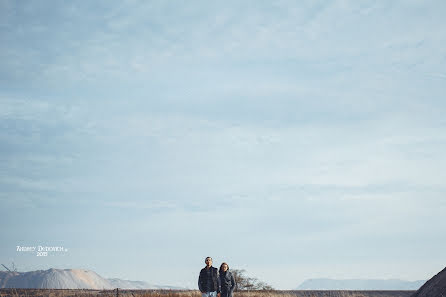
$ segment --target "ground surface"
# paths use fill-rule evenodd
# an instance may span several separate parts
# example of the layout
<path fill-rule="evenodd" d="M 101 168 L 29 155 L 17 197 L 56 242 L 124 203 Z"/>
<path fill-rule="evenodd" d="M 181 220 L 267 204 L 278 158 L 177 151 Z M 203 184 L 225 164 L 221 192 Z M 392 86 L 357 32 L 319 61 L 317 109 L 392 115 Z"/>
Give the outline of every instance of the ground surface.
<path fill-rule="evenodd" d="M 28 297 L 46 296 L 51 297 L 69 297 L 73 296 L 82 297 L 98 296 L 107 297 L 117 296 L 128 297 L 202 297 L 198 291 L 156 290 L 108 290 L 104 291 L 96 290 L 83 290 L 79 289 L 75 290 L 59 289 L 0 289 L 0 297 L 17 297 L 21 296 Z M 238 292 L 234 293 L 234 297 L 409 297 L 415 293 L 415 291 L 327 291 L 306 291 L 264 291 Z"/>

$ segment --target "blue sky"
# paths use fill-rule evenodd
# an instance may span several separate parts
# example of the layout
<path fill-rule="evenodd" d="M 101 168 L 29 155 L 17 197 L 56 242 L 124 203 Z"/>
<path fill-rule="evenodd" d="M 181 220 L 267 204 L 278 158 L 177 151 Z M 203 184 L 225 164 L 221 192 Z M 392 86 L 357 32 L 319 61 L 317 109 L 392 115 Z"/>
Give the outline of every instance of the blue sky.
<path fill-rule="evenodd" d="M 242 1 L 211 3 L 207 1 L 80 1 L 69 3 L 54 1 L 0 1 L 0 185 L 1 263 L 15 263 L 21 271 L 52 268 L 89 268 L 106 277 L 115 277 L 195 288 L 197 276 L 206 256 L 213 256 L 216 266 L 225 261 L 281 289 L 295 289 L 304 279 L 317 277 L 426 279 L 444 268 L 446 244 L 444 214 L 446 210 L 446 100 L 446 6 L 444 1 Z M 64 245 L 70 251 L 43 257 L 16 252 L 16 245 Z"/>

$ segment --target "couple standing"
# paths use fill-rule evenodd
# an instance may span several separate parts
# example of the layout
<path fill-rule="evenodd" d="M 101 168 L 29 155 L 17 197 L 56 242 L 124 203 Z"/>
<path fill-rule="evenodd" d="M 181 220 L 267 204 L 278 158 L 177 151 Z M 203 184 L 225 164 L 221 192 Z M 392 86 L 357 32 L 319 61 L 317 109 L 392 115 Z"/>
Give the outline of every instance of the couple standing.
<path fill-rule="evenodd" d="M 220 267 L 219 271 L 214 267 L 212 265 L 212 257 L 206 257 L 205 261 L 206 265 L 200 272 L 198 282 L 199 289 L 202 293 L 202 297 L 232 297 L 232 293 L 236 285 L 235 280 L 233 274 L 229 271 L 229 267 L 227 263 L 223 262 Z"/>

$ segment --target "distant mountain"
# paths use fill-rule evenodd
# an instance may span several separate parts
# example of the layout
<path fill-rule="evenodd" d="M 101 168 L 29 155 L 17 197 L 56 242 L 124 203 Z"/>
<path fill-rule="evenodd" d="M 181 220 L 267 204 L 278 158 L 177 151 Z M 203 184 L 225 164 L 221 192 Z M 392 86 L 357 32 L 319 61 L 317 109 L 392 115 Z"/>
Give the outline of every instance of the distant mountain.
<path fill-rule="evenodd" d="M 93 271 L 77 269 L 49 269 L 47 270 L 41 270 L 25 272 L 18 272 L 0 271 L 0 288 L 31 288 L 66 289 L 111 289 L 115 288 L 130 289 L 182 289 L 178 287 L 153 285 L 146 282 L 125 280 L 115 278 L 107 279 L 102 277 Z"/>
<path fill-rule="evenodd" d="M 111 285 L 115 288 L 132 289 L 154 289 L 154 286 L 146 282 L 142 281 L 136 281 L 124 280 L 116 278 L 111 278 L 107 279 Z"/>
<path fill-rule="evenodd" d="M 317 279 L 309 279 L 304 281 L 296 290 L 417 290 L 425 281 L 421 280 L 417 281 L 405 281 L 397 279 L 389 279 L 385 280 L 379 279 L 341 279 L 343 280 L 336 279 L 321 278 Z"/>
<path fill-rule="evenodd" d="M 108 281 L 92 271 L 76 269 L 50 269 L 46 270 L 41 270 L 25 272 L 10 272 L 0 271 L 0 288 L 43 288 L 66 289 L 113 289 L 112 285 Z"/>
<path fill-rule="evenodd" d="M 110 282 L 113 287 L 113 288 L 132 289 L 173 289 L 171 290 L 179 289 L 183 289 L 185 288 L 175 286 L 155 285 L 142 281 L 136 281 L 126 280 L 115 278 L 108 278 L 107 280 Z"/>
<path fill-rule="evenodd" d="M 420 288 L 419 288 L 417 292 L 412 295 L 412 297 L 439 297 L 446 296 L 446 268 L 443 269 L 443 270 L 429 280 Z"/>

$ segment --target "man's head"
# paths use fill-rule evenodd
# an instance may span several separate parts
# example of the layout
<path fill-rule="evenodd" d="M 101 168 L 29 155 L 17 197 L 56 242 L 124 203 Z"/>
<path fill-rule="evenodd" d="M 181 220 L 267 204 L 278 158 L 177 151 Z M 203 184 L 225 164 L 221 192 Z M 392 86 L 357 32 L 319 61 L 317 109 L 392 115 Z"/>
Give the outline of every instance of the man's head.
<path fill-rule="evenodd" d="M 211 257 L 207 257 L 206 256 L 205 261 L 207 267 L 211 267 L 212 265 L 212 258 Z"/>

